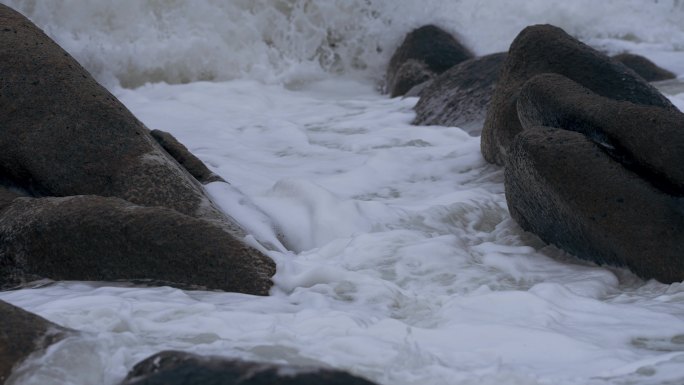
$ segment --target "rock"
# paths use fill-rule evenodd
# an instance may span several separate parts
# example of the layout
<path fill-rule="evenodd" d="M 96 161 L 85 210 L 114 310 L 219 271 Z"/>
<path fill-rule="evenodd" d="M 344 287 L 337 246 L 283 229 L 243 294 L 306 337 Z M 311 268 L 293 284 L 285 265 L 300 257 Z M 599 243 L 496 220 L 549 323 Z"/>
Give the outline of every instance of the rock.
<path fill-rule="evenodd" d="M 212 385 L 374 385 L 369 381 L 338 370 L 249 362 L 219 357 L 205 357 L 178 351 L 165 351 L 156 354 L 135 365 L 121 385 L 193 385 L 197 384 Z"/>
<path fill-rule="evenodd" d="M 12 372 L 17 366 L 33 353 L 40 351 L 68 336 L 73 332 L 48 321 L 43 318 L 0 300 L 0 344 L 0 384 L 4 384 Z"/>
<path fill-rule="evenodd" d="M 431 78 L 431 79 L 424 82 L 416 85 L 414 86 L 408 91 L 404 94 L 404 97 L 421 97 L 424 91 L 427 87 L 431 85 L 434 78 Z"/>
<path fill-rule="evenodd" d="M 645 180 L 667 193 L 684 197 L 684 124 L 684 114 L 664 108 L 637 104 L 625 101 L 618 101 L 597 95 L 588 89 L 559 74 L 542 74 L 534 77 L 527 82 L 521 90 L 517 102 L 517 111 L 523 130 L 537 126 L 557 127 L 582 133 L 598 144 L 617 161 Z"/>
<path fill-rule="evenodd" d="M 26 18 L 4 5 L 0 5 L 0 57 L 0 71 L 3 75 L 3 86 L 0 92 L 0 118 L 4 125 L 0 138 L 0 169 L 5 179 L 36 196 L 100 195 L 118 197 L 144 206 L 164 206 L 188 215 L 229 222 L 206 197 L 200 184 L 172 159 L 151 137 L 148 129 L 129 112 L 118 100 L 99 84 L 69 55 Z M 239 226 L 232 224 L 233 230 L 239 234 Z"/>
<path fill-rule="evenodd" d="M 649 82 L 667 80 L 676 78 L 675 74 L 658 66 L 647 58 L 639 55 L 627 53 L 623 53 L 613 56 L 613 59 L 622 63 L 634 71 L 644 79 Z"/>
<path fill-rule="evenodd" d="M 204 263 L 234 268 L 236 273 L 226 273 L 233 279 L 243 273 L 246 281 L 235 285 L 217 276 L 205 279 L 196 274 L 189 274 L 198 282 L 182 281 L 227 290 L 234 287 L 241 291 L 266 293 L 264 274 L 272 271 L 273 263 L 258 251 L 242 243 L 246 233 L 233 219 L 222 213 L 208 197 L 201 184 L 164 150 L 151 136 L 148 129 L 112 95 L 98 83 L 67 53 L 22 15 L 4 5 L 0 5 L 0 72 L 3 78 L 0 93 L 0 119 L 4 123 L 0 132 L 0 172 L 2 185 L 11 185 L 36 197 L 94 195 L 120 198 L 140 206 L 163 207 L 179 212 L 161 214 L 171 228 L 172 218 L 183 218 L 183 231 L 169 230 L 179 238 L 173 242 L 165 235 L 155 234 L 143 219 L 136 216 L 140 230 L 126 224 L 125 229 L 132 238 L 138 233 L 154 236 L 149 242 L 171 242 L 179 251 L 156 262 L 146 260 L 137 267 L 144 268 L 176 263 L 170 256 L 179 255 L 178 265 L 192 262 L 182 252 L 188 252 L 192 246 L 212 242 L 226 247 L 219 253 L 218 246 L 204 256 Z M 78 251 L 79 234 L 89 234 L 95 231 L 100 238 L 106 238 L 107 227 L 90 229 L 78 224 L 75 214 L 66 213 L 59 200 L 42 200 L 15 205 L 13 213 L 49 227 L 53 236 L 63 235 L 74 243 L 62 242 L 63 251 L 48 252 L 44 255 L 60 256 L 59 252 Z M 44 267 L 33 272 L 55 279 L 128 279 L 136 275 L 155 279 L 153 271 L 128 269 L 118 265 L 114 271 L 87 272 L 87 268 L 80 266 L 81 274 L 70 275 L 58 266 L 60 260 L 41 262 L 55 270 L 51 271 Z M 45 243 L 21 245 L 17 239 L 32 242 L 37 235 L 4 213 L 5 230 L 17 237 L 10 246 L 4 246 L 4 258 L 19 259 L 27 250 L 38 251 Z M 93 205 L 94 212 L 124 220 L 124 203 Z M 142 239 L 127 240 L 119 234 L 112 237 L 120 243 L 106 243 L 113 248 L 112 255 L 120 255 L 132 245 L 147 245 Z M 196 222 L 200 229 L 213 229 L 205 233 L 193 231 L 186 216 L 204 219 L 214 224 Z M 92 224 L 103 225 L 88 213 L 74 209 L 91 219 Z M 163 256 L 162 247 L 151 246 L 159 256 Z M 57 229 L 58 223 L 69 229 L 70 234 Z M 90 242 L 88 251 L 94 253 L 96 244 Z M 224 231 L 223 236 L 214 229 L 219 225 Z M 83 262 L 88 261 L 82 256 L 72 256 Z M 119 230 L 124 229 L 124 222 L 118 222 Z M 241 269 L 251 267 L 257 270 L 250 272 Z M 219 259 L 213 262 L 207 259 L 212 256 Z M 115 211 L 107 214 L 106 206 Z M 156 209 L 149 213 L 162 212 Z M 18 211 L 20 207 L 29 211 Z"/>
<path fill-rule="evenodd" d="M 411 89 L 411 87 L 424 81 L 423 76 L 410 76 L 406 74 L 429 72 L 438 75 L 457 64 L 474 56 L 471 52 L 451 35 L 440 28 L 433 25 L 427 25 L 414 30 L 408 34 L 391 59 L 388 67 L 386 79 L 386 89 L 391 96 L 399 96 Z M 410 60 L 425 64 L 426 71 L 418 71 L 418 65 L 410 64 L 410 69 L 405 69 L 403 74 L 399 77 L 401 67 Z M 408 79 L 415 79 L 415 84 L 409 84 Z"/>
<path fill-rule="evenodd" d="M 16 198 L 24 196 L 16 190 L 7 188 L 0 186 L 0 216 L 4 209 L 10 205 Z"/>
<path fill-rule="evenodd" d="M 418 125 L 459 126 L 475 137 L 480 134 L 482 125 L 503 64 L 508 54 L 504 52 L 468 60 L 460 63 L 440 75 L 423 91 L 420 99 L 415 108 L 417 116 L 412 124 Z"/>
<path fill-rule="evenodd" d="M 189 151 L 184 145 L 177 140 L 174 136 L 167 132 L 159 130 L 152 130 L 150 133 L 152 136 L 164 149 L 170 155 L 196 179 L 201 183 L 205 184 L 218 181 L 225 182 L 225 180 L 216 174 L 209 170 L 203 162 Z"/>
<path fill-rule="evenodd" d="M 138 206 L 117 198 L 93 196 L 74 196 L 59 198 L 18 198 L 0 215 L 0 288 L 7 289 L 39 279 L 94 281 L 110 281 L 121 280 L 174 286 L 193 289 L 215 289 L 266 296 L 272 284 L 270 278 L 275 272 L 274 262 L 235 238 L 228 237 L 220 224 L 192 217 L 167 208 Z"/>
<path fill-rule="evenodd" d="M 582 85 L 598 95 L 617 100 L 631 101 L 635 104 L 657 106 L 672 110 L 677 110 L 671 103 L 652 86 L 622 64 L 589 47 L 573 38 L 559 28 L 548 25 L 536 25 L 524 29 L 516 38 L 511 45 L 508 56 L 504 64 L 486 116 L 481 139 L 481 148 L 484 159 L 503 166 L 508 149 L 514 138 L 522 129 L 517 115 L 516 106 L 517 96 L 523 84 L 535 75 L 543 73 L 558 73 Z"/>
<path fill-rule="evenodd" d="M 434 77 L 434 73 L 430 71 L 426 64 L 424 62 L 412 59 L 409 59 L 400 66 L 394 78 L 394 80 L 390 88 L 390 96 L 393 97 L 401 96 L 406 94 L 414 87 L 430 80 Z"/>
<path fill-rule="evenodd" d="M 665 283 L 678 282 L 684 280 L 684 199 L 663 192 L 610 157 L 603 148 L 579 132 L 547 127 L 526 127 L 513 141 L 505 167 L 505 181 L 506 197 L 511 215 L 524 229 L 538 235 L 542 240 L 555 245 L 579 257 L 601 263 L 627 267 L 643 278 L 654 278 Z"/>

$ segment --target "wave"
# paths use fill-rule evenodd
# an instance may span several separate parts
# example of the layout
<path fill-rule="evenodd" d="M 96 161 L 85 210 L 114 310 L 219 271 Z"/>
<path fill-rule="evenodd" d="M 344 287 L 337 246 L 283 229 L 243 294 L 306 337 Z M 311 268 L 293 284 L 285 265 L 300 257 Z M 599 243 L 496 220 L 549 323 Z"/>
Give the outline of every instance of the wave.
<path fill-rule="evenodd" d="M 221 81 L 239 78 L 254 79 L 269 83 L 298 83 L 340 74 L 360 76 L 379 81 L 391 54 L 409 30 L 428 23 L 436 24 L 455 34 L 476 53 L 481 54 L 505 50 L 518 32 L 527 25 L 541 23 L 555 24 L 583 40 L 618 39 L 640 44 L 653 44 L 664 50 L 684 50 L 684 0 L 607 0 L 599 2 L 591 0 L 530 0 L 511 2 L 507 0 L 405 0 L 90 0 L 0 0 L 25 14 L 75 57 L 100 81 L 109 86 L 136 87 L 149 82 L 183 83 L 197 81 Z"/>

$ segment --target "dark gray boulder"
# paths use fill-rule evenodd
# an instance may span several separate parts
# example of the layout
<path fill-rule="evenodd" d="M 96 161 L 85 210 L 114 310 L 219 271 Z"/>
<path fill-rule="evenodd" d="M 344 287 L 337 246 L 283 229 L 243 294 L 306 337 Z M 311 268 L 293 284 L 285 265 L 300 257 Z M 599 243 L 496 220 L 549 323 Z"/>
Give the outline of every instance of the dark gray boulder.
<path fill-rule="evenodd" d="M 60 198 L 17 198 L 0 215 L 0 288 L 7 289 L 40 279 L 92 281 L 112 281 L 121 280 L 194 289 L 214 289 L 267 296 L 272 283 L 269 278 L 276 272 L 272 261 L 241 241 L 228 237 L 220 224 L 192 217 L 167 208 L 138 206 L 120 199 L 95 196 L 73 196 Z"/>
<path fill-rule="evenodd" d="M 644 79 L 649 82 L 667 80 L 676 78 L 675 74 L 658 66 L 648 59 L 640 55 L 628 53 L 623 53 L 613 56 L 613 59 L 622 63 L 634 71 Z"/>
<path fill-rule="evenodd" d="M 566 77 L 556 74 L 542 74 L 534 77 L 527 82 L 521 90 L 517 102 L 517 113 L 523 129 L 538 126 L 557 127 L 582 133 L 599 145 L 618 162 L 658 188 L 669 194 L 684 196 L 684 126 L 684 116 L 681 112 L 654 106 L 641 105 L 625 101 L 619 101 L 600 96 Z"/>
<path fill-rule="evenodd" d="M 489 162 L 503 165 L 510 145 L 515 137 L 522 129 L 516 110 L 517 97 L 524 83 L 535 75 L 543 73 L 558 73 L 582 85 L 598 95 L 617 100 L 629 101 L 636 104 L 661 107 L 672 110 L 677 110 L 671 103 L 652 86 L 627 67 L 571 37 L 561 29 L 550 25 L 536 25 L 525 28 L 511 44 L 508 56 L 504 64 L 488 110 L 482 132 L 481 149 L 484 158 Z"/>
<path fill-rule="evenodd" d="M 501 68 L 507 56 L 507 53 L 498 53 L 467 60 L 454 66 L 434 79 L 431 84 L 422 91 L 420 99 L 415 107 L 416 117 L 412 124 L 422 125 L 459 126 L 475 137 L 479 135 L 498 79 Z"/>
<path fill-rule="evenodd" d="M 425 75 L 417 76 L 412 74 L 420 74 L 431 73 L 438 75 L 459 63 L 473 57 L 472 53 L 449 33 L 434 25 L 428 25 L 416 29 L 410 32 L 393 55 L 388 66 L 386 78 L 386 88 L 388 93 L 394 97 L 402 95 L 414 86 L 423 83 Z M 420 71 L 416 70 L 418 67 L 414 64 L 404 70 L 404 74 L 399 71 L 410 59 L 425 65 Z M 409 79 L 414 79 L 415 84 L 410 84 Z M 408 77 L 407 73 L 412 75 Z"/>
<path fill-rule="evenodd" d="M 0 70 L 3 85 L 0 89 L 0 118 L 4 124 L 0 135 L 0 176 L 36 196 L 98 195 L 118 197 L 140 205 L 167 207 L 188 215 L 224 221 L 238 234 L 239 228 L 218 211 L 205 195 L 200 184 L 163 150 L 150 135 L 148 129 L 110 93 L 93 79 L 73 58 L 21 14 L 4 5 L 0 5 Z"/>
<path fill-rule="evenodd" d="M 260 363 L 248 362 L 233 359 L 218 357 L 206 357 L 178 351 L 165 351 L 156 354 L 135 365 L 121 385 L 194 385 L 198 384 L 207 385 L 373 385 L 373 383 L 364 379 L 339 370 Z"/>
<path fill-rule="evenodd" d="M 159 130 L 152 130 L 150 134 L 162 147 L 166 152 L 170 155 L 182 166 L 197 180 L 203 184 L 220 181 L 225 182 L 223 178 L 209 170 L 205 164 L 198 158 L 194 155 L 181 143 L 172 135 L 167 132 Z"/>
<path fill-rule="evenodd" d="M 601 263 L 627 267 L 643 278 L 654 278 L 664 283 L 679 282 L 684 278 L 684 198 L 667 194 L 625 167 L 607 154 L 604 148 L 579 132 L 547 127 L 526 127 L 512 142 L 505 166 L 505 180 L 506 198 L 511 215 L 522 228 L 539 236 L 542 240 L 555 245 L 579 257 Z"/>
<path fill-rule="evenodd" d="M 41 351 L 64 338 L 74 332 L 50 322 L 45 319 L 6 302 L 0 300 L 0 384 L 4 384 L 14 369 L 33 353 Z"/>
<path fill-rule="evenodd" d="M 159 279 L 151 269 L 164 268 L 158 264 L 187 266 L 189 273 L 181 282 L 207 287 L 265 294 L 270 281 L 262 276 L 273 271 L 273 262 L 260 252 L 242 243 L 246 233 L 234 220 L 219 210 L 206 194 L 201 184 L 154 140 L 148 129 L 127 110 L 118 100 L 99 84 L 69 55 L 26 18 L 5 5 L 0 5 L 0 70 L 2 76 L 0 88 L 0 183 L 35 197 L 93 195 L 120 198 L 137 205 L 150 207 L 149 215 L 161 215 L 174 238 L 152 230 L 151 224 L 158 218 L 148 222 L 141 217 L 142 208 L 134 210 L 138 229 L 121 221 L 119 232 L 107 244 L 113 254 L 120 256 L 134 245 L 153 245 L 154 256 L 167 256 L 155 262 L 148 259 L 127 269 L 122 264 L 109 268 L 107 257 L 99 259 L 103 266 L 88 265 L 86 255 L 95 259 L 96 245 L 86 239 L 84 233 L 106 239 L 107 230 L 87 210 L 71 207 L 65 212 L 68 200 L 13 201 L 11 215 L 4 211 L 2 219 L 6 244 L 0 244 L 4 261 L 12 260 L 14 265 L 26 257 L 53 256 L 55 261 L 44 260 L 25 272 L 56 279 L 130 279 L 137 277 Z M 188 253 L 195 246 L 212 243 L 217 246 L 200 248 L 205 266 L 233 268 L 234 272 L 219 272 L 204 278 L 200 272 L 210 268 L 195 269 Z M 23 218 L 50 229 L 53 241 L 63 236 L 59 251 L 52 252 L 35 230 L 23 225 L 14 218 Z M 123 220 L 127 211 L 124 203 L 100 202 L 89 207 L 94 212 Z M 84 251 L 84 256 L 73 256 L 74 262 L 80 258 L 80 272 L 71 275 L 61 265 L 68 253 Z M 88 230 L 86 222 L 79 222 L 76 211 L 85 216 L 95 228 Z M 173 245 L 179 251 L 167 253 L 157 243 Z M 197 231 L 190 225 L 190 217 L 206 220 L 212 223 L 196 222 Z M 161 214 L 160 206 L 174 211 Z M 138 234 L 152 237 L 146 243 Z M 86 240 L 85 252 L 79 243 Z M 10 281 L 3 281 L 1 287 L 7 287 Z M 126 240 L 123 232 L 135 239 Z M 174 230 L 175 222 L 184 224 Z M 107 214 L 106 207 L 115 210 Z M 243 274 L 245 283 L 238 279 Z M 171 259 L 177 254 L 179 261 Z"/>

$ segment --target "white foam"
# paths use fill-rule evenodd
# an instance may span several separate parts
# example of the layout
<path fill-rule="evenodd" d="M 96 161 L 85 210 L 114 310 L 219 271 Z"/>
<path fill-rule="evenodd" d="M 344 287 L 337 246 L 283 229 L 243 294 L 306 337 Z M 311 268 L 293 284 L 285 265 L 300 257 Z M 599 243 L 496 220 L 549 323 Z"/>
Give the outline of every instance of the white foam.
<path fill-rule="evenodd" d="M 371 85 L 343 79 L 332 79 L 291 89 L 249 81 L 176 85 L 148 85 L 137 90 L 115 89 L 116 94 L 150 127 L 167 129 L 232 185 L 214 183 L 207 187 L 214 199 L 258 238 L 280 245 L 267 253 L 278 263 L 271 297 L 261 298 L 238 294 L 184 291 L 168 288 L 129 288 L 104 284 L 62 283 L 44 288 L 0 293 L 0 298 L 37 313 L 61 325 L 85 331 L 86 335 L 53 346 L 47 355 L 30 360 L 12 384 L 117 384 L 134 364 L 163 348 L 262 361 L 334 367 L 362 375 L 382 384 L 463 384 L 564 385 L 669 384 L 684 380 L 681 362 L 684 356 L 684 285 L 644 282 L 623 269 L 603 268 L 578 260 L 524 232 L 508 216 L 499 168 L 485 164 L 479 153 L 479 141 L 458 128 L 411 126 L 413 99 L 388 99 L 375 93 Z M 284 245 L 297 252 L 284 252 L 273 228 L 279 228 Z"/>
<path fill-rule="evenodd" d="M 684 5 L 678 0 L 645 1 L 641 0 L 581 0 L 565 1 L 529 0 L 523 1 L 491 0 L 485 5 L 479 0 L 433 0 L 411 1 L 379 0 L 328 0 L 324 1 L 288 0 L 217 1 L 213 0 L 150 1 L 122 0 L 75 1 L 1 0 L 25 13 L 85 66 L 99 80 L 108 85 L 139 86 L 148 82 L 181 83 L 202 80 L 223 80 L 247 78 L 273 83 L 295 83 L 325 78 L 331 73 L 355 74 L 377 81 L 381 80 L 389 57 L 409 30 L 428 23 L 438 24 L 459 37 L 477 54 L 505 51 L 518 32 L 527 25 L 545 23 L 558 25 L 572 34 L 609 50 L 665 51 L 684 50 Z"/>

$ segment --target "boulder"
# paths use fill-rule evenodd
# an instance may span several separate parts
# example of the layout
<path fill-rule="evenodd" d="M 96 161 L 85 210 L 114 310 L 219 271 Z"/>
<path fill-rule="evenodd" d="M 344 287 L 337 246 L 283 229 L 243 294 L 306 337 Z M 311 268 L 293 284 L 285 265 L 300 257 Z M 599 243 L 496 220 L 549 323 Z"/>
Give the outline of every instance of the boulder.
<path fill-rule="evenodd" d="M 50 322 L 43 318 L 0 300 L 0 344 L 0 384 L 4 384 L 14 369 L 29 356 L 35 352 L 41 351 L 64 338 L 73 332 Z"/>
<path fill-rule="evenodd" d="M 684 198 L 667 194 L 625 167 L 607 154 L 603 147 L 579 132 L 555 128 L 527 127 L 513 140 L 505 166 L 505 180 L 506 198 L 511 215 L 522 228 L 539 236 L 542 240 L 555 245 L 581 258 L 601 263 L 627 267 L 643 278 L 654 278 L 665 283 L 678 282 L 684 280 Z"/>
<path fill-rule="evenodd" d="M 269 278 L 275 273 L 274 262 L 235 238 L 227 237 L 221 224 L 192 217 L 167 208 L 138 206 L 118 198 L 94 196 L 73 196 L 58 198 L 18 198 L 0 214 L 0 288 L 7 289 L 39 279 L 94 281 L 112 281 L 121 280 L 194 289 L 213 289 L 267 296 L 272 283 Z"/>
<path fill-rule="evenodd" d="M 684 114 L 664 108 L 637 104 L 626 101 L 619 101 L 597 95 L 588 89 L 565 77 L 557 74 L 542 74 L 532 78 L 522 87 L 517 100 L 517 111 L 523 130 L 537 126 L 550 126 L 580 132 L 599 145 L 616 161 L 666 193 L 684 197 L 684 124 Z"/>
<path fill-rule="evenodd" d="M 188 215 L 223 221 L 237 233 L 241 230 L 214 207 L 204 193 L 200 184 L 162 149 L 150 135 L 148 129 L 110 93 L 93 79 L 73 58 L 21 14 L 4 5 L 0 5 L 0 57 L 0 71 L 3 77 L 0 92 L 0 118 L 4 124 L 0 137 L 0 174 L 13 184 L 37 196 L 101 195 L 118 197 L 140 205 L 167 207 Z"/>
<path fill-rule="evenodd" d="M 181 281 L 209 287 L 266 294 L 268 281 L 262 275 L 272 271 L 273 263 L 258 251 L 244 244 L 245 231 L 231 218 L 219 210 L 198 181 L 157 143 L 147 128 L 110 93 L 100 85 L 68 54 L 26 18 L 5 5 L 0 5 L 0 72 L 3 76 L 0 91 L 0 119 L 3 123 L 0 135 L 0 183 L 26 192 L 33 197 L 60 197 L 90 195 L 121 198 L 136 205 L 154 207 L 149 213 L 162 216 L 177 240 L 153 230 L 149 223 L 140 216 L 146 210 L 134 209 L 138 229 L 123 222 L 127 209 L 124 203 L 98 203 L 88 207 L 105 217 L 117 217 L 119 229 L 136 239 L 126 240 L 119 232 L 108 245 L 117 250 L 105 255 L 122 255 L 134 245 L 154 244 L 155 256 L 167 256 L 154 263 L 147 258 L 144 263 L 130 265 L 142 268 L 164 268 L 160 264 L 174 265 L 171 255 L 179 255 L 178 266 L 199 261 L 184 255 L 198 245 L 213 243 L 218 245 L 202 252 L 204 265 L 231 267 L 235 270 L 203 279 L 198 271 L 210 269 L 206 266 Z M 4 237 L 12 236 L 12 242 L 2 246 L 2 258 L 18 261 L 45 248 L 45 256 L 56 256 L 55 261 L 41 260 L 41 268 L 27 272 L 58 279 L 128 279 L 136 276 L 164 279 L 149 270 L 124 269 L 123 264 L 110 268 L 80 267 L 81 273 L 71 274 L 60 267 L 62 253 L 79 251 L 80 237 L 95 231 L 100 238 L 107 238 L 106 226 L 88 230 L 86 222 L 79 224 L 75 212 L 81 213 L 94 225 L 102 225 L 91 213 L 72 207 L 73 213 L 64 212 L 67 199 L 26 201 L 13 206 L 12 215 L 49 227 L 54 241 L 61 235 L 70 240 L 59 243 L 63 249 L 54 252 L 32 231 L 5 213 L 3 220 Z M 155 242 L 171 242 L 178 251 L 165 254 Z M 204 219 L 213 223 L 193 222 L 203 231 L 193 231 L 189 217 Z M 94 258 L 97 244 L 86 242 L 87 256 Z M 88 259 L 85 255 L 68 257 L 85 263 Z M 137 234 L 145 234 L 152 237 L 146 244 Z M 185 224 L 174 231 L 172 223 L 177 220 Z M 18 240 L 38 243 L 21 245 Z M 59 229 L 60 224 L 69 229 L 69 233 Z M 162 211 L 160 206 L 177 212 Z M 237 278 L 244 274 L 245 283 Z M 115 211 L 107 214 L 106 207 Z"/>
<path fill-rule="evenodd" d="M 339 370 L 261 363 L 247 362 L 234 359 L 218 357 L 205 357 L 178 351 L 165 351 L 156 354 L 135 365 L 121 385 L 193 385 L 197 384 L 212 385 L 374 385 L 369 381 Z"/>
<path fill-rule="evenodd" d="M 516 106 L 517 97 L 521 88 L 525 82 L 535 75 L 543 73 L 555 73 L 560 74 L 582 85 L 598 95 L 617 100 L 629 101 L 636 104 L 661 107 L 671 110 L 676 110 L 672 103 L 648 83 L 626 66 L 610 58 L 573 38 L 559 28 L 549 25 L 536 25 L 525 28 L 511 44 L 508 56 L 505 61 L 488 110 L 482 132 L 481 148 L 484 158 L 489 162 L 503 165 L 510 145 L 515 137 L 522 129 L 517 113 Z"/>
<path fill-rule="evenodd" d="M 667 80 L 676 78 L 675 74 L 658 66 L 648 59 L 640 55 L 625 53 L 624 53 L 613 56 L 613 59 L 622 63 L 631 69 L 639 75 L 645 80 L 649 82 Z"/>
<path fill-rule="evenodd" d="M 419 101 L 415 107 L 416 117 L 412 124 L 422 125 L 459 126 L 475 137 L 479 135 L 502 66 L 508 53 L 503 52 L 467 60 L 454 66 L 434 79 L 430 85 L 423 90 Z"/>
<path fill-rule="evenodd" d="M 427 73 L 440 74 L 458 63 L 473 57 L 472 53 L 449 33 L 434 25 L 428 25 L 415 29 L 409 33 L 391 58 L 387 71 L 386 82 L 386 90 L 393 96 L 399 96 L 421 82 L 422 76 L 407 76 L 406 72 L 411 73 L 415 72 L 419 74 Z M 414 71 L 419 67 L 415 64 L 411 64 L 411 72 L 407 70 L 399 77 L 401 67 L 410 59 L 425 65 L 423 71 Z M 407 79 L 415 79 L 415 84 L 410 85 Z"/>
<path fill-rule="evenodd" d="M 159 130 L 152 130 L 150 134 L 162 147 L 166 152 L 170 155 L 194 177 L 198 181 L 203 184 L 219 181 L 225 182 L 225 180 L 208 169 L 206 165 L 198 158 L 194 155 L 181 143 L 172 135 L 167 132 Z"/>

